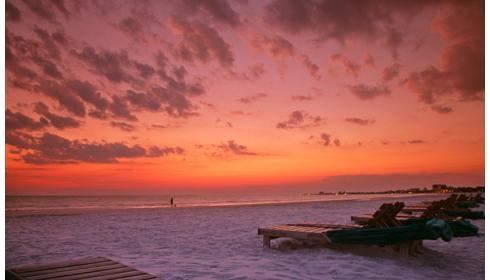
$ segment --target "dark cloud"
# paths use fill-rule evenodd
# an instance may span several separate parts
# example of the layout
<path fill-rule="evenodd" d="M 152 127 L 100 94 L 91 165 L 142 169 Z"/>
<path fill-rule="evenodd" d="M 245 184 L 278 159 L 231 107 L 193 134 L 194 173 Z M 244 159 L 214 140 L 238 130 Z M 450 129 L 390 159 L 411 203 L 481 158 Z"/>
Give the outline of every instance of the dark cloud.
<path fill-rule="evenodd" d="M 375 67 L 375 61 L 374 59 L 370 54 L 366 53 L 364 55 L 364 64 L 367 66 Z"/>
<path fill-rule="evenodd" d="M 142 157 L 156 157 L 165 156 L 171 154 L 182 154 L 184 149 L 177 147 L 173 148 L 161 147 L 153 147 L 146 149 L 138 145 L 129 146 L 120 142 L 109 143 L 105 142 L 100 143 L 75 140 L 70 140 L 54 134 L 46 133 L 39 137 L 34 137 L 24 133 L 15 132 L 17 133 L 9 133 L 6 138 L 6 143 L 22 150 L 28 150 L 22 156 L 24 162 L 32 164 L 61 164 L 87 162 L 90 163 L 118 163 L 120 159 L 128 159 Z"/>
<path fill-rule="evenodd" d="M 218 22 L 228 25 L 232 27 L 236 27 L 241 24 L 239 16 L 232 8 L 226 0 L 209 0 L 205 1 L 197 0 L 186 0 L 181 3 L 185 5 L 187 13 L 205 12 Z"/>
<path fill-rule="evenodd" d="M 119 29 L 136 41 L 143 41 L 143 26 L 136 18 L 132 17 L 126 17 L 120 21 L 118 25 Z"/>
<path fill-rule="evenodd" d="M 265 72 L 264 65 L 262 64 L 258 64 L 250 66 L 249 66 L 246 72 L 241 73 L 237 73 L 229 69 L 228 74 L 225 78 L 235 79 L 239 80 L 254 81 L 261 78 L 262 76 Z"/>
<path fill-rule="evenodd" d="M 229 121 L 223 120 L 220 118 L 219 118 L 215 120 L 216 124 L 223 124 L 225 127 L 232 128 L 233 126 Z"/>
<path fill-rule="evenodd" d="M 398 48 L 402 45 L 403 41 L 403 34 L 397 30 L 393 28 L 390 28 L 388 32 L 387 31 L 386 43 L 388 47 L 391 51 L 392 55 L 395 59 L 398 58 Z"/>
<path fill-rule="evenodd" d="M 321 0 L 317 1 L 309 0 L 302 1 L 286 0 L 276 0 L 265 7 L 265 19 L 272 25 L 284 31 L 292 33 L 306 32 L 315 33 L 320 41 L 331 39 L 343 44 L 349 39 L 358 39 L 371 41 L 383 38 L 390 48 L 398 47 L 402 43 L 402 38 L 395 28 L 397 22 L 404 19 L 408 19 L 418 13 L 426 6 L 431 5 L 430 1 L 389 1 L 381 0 L 365 1 L 347 0 L 343 1 L 329 0 Z"/>
<path fill-rule="evenodd" d="M 57 101 L 59 104 L 70 112 L 79 117 L 84 117 L 86 113 L 85 104 L 80 100 L 78 96 L 72 93 L 69 89 L 62 85 L 56 82 L 52 81 L 43 80 L 36 86 L 36 90 L 40 91 L 49 97 Z"/>
<path fill-rule="evenodd" d="M 324 146 L 329 146 L 333 143 L 336 147 L 339 147 L 341 144 L 339 139 L 338 138 L 332 139 L 332 137 L 331 135 L 326 133 L 322 133 L 320 136 L 321 144 Z"/>
<path fill-rule="evenodd" d="M 376 98 L 382 96 L 390 95 L 391 91 L 385 86 L 370 86 L 363 84 L 357 84 L 359 85 L 351 86 L 347 86 L 350 92 L 356 96 L 357 97 L 363 100 L 371 100 Z"/>
<path fill-rule="evenodd" d="M 189 99 L 178 91 L 173 90 L 169 90 L 168 88 L 157 87 L 152 89 L 152 93 L 163 103 L 162 105 L 167 114 L 174 117 L 181 117 L 185 118 L 191 116 L 197 115 L 196 111 L 197 107 L 191 103 Z"/>
<path fill-rule="evenodd" d="M 24 4 L 26 4 L 29 9 L 36 15 L 41 18 L 49 21 L 54 22 L 56 17 L 50 1 L 25 0 L 23 0 Z"/>
<path fill-rule="evenodd" d="M 241 110 L 234 110 L 236 111 L 231 111 L 230 114 L 240 116 L 250 116 L 253 114 L 245 112 Z"/>
<path fill-rule="evenodd" d="M 438 113 L 445 114 L 447 114 L 453 112 L 453 109 L 449 107 L 440 105 L 435 105 L 431 106 L 431 109 Z"/>
<path fill-rule="evenodd" d="M 374 124 L 375 122 L 375 120 L 371 119 L 352 118 L 346 118 L 345 121 L 348 122 L 353 123 L 355 124 L 364 126 L 365 125 Z"/>
<path fill-rule="evenodd" d="M 36 145 L 36 138 L 26 133 L 21 132 L 9 129 L 7 126 L 6 128 L 5 143 L 9 145 L 14 146 L 21 150 L 24 149 L 30 149 Z"/>
<path fill-rule="evenodd" d="M 185 151 L 183 148 L 179 147 L 163 147 L 163 148 L 155 146 L 153 146 L 149 148 L 147 154 L 148 157 L 158 157 L 167 156 L 172 154 L 181 155 L 185 153 Z"/>
<path fill-rule="evenodd" d="M 308 29 L 312 23 L 312 9 L 314 8 L 311 1 L 281 0 L 283 1 L 274 1 L 266 7 L 266 19 L 271 23 L 280 27 L 285 30 L 293 33 L 297 33 L 304 30 Z"/>
<path fill-rule="evenodd" d="M 100 75 L 104 76 L 110 81 L 117 83 L 126 82 L 130 82 L 134 80 L 131 75 L 127 73 L 126 68 L 131 65 L 128 55 L 125 51 L 115 52 L 104 50 L 98 52 L 92 47 L 88 46 L 83 48 L 80 52 L 75 52 L 74 55 L 88 66 L 91 67 L 94 72 Z"/>
<path fill-rule="evenodd" d="M 37 73 L 30 69 L 32 67 L 26 67 L 22 65 L 23 58 L 18 56 L 14 53 L 9 45 L 10 45 L 11 40 L 9 40 L 9 36 L 7 36 L 6 41 L 5 53 L 5 57 L 6 71 L 9 72 L 9 75 L 6 75 L 6 81 L 10 81 L 17 87 L 27 89 L 32 89 L 31 85 L 34 79 L 38 77 Z M 15 48 L 17 46 L 12 46 Z"/>
<path fill-rule="evenodd" d="M 70 13 L 67 8 L 64 0 L 50 0 L 53 5 L 66 17 L 64 18 L 69 18 L 70 14 Z"/>
<path fill-rule="evenodd" d="M 223 151 L 232 153 L 236 155 L 258 155 L 257 153 L 251 152 L 250 152 L 246 146 L 237 144 L 234 140 L 230 140 L 225 144 L 220 145 L 217 147 L 223 150 Z"/>
<path fill-rule="evenodd" d="M 32 61 L 40 67 L 45 75 L 49 76 L 56 79 L 62 79 L 63 75 L 59 69 L 58 69 L 57 65 L 50 60 L 40 56 L 34 56 L 33 58 L 32 56 Z"/>
<path fill-rule="evenodd" d="M 133 90 L 128 90 L 126 95 L 126 99 L 135 107 L 150 111 L 157 111 L 161 108 L 161 104 L 157 96 L 153 94 L 140 93 L 132 91 Z"/>
<path fill-rule="evenodd" d="M 323 145 L 325 146 L 329 146 L 331 141 L 331 136 L 329 134 L 323 133 L 320 136 L 321 140 L 323 141 Z"/>
<path fill-rule="evenodd" d="M 100 110 L 105 110 L 109 105 L 109 100 L 102 96 L 100 92 L 99 93 L 94 85 L 87 81 L 83 81 L 75 79 L 72 79 L 65 82 L 65 86 L 72 92 L 78 96 L 83 100 L 88 103 L 92 105 L 96 108 Z"/>
<path fill-rule="evenodd" d="M 419 100 L 427 104 L 433 104 L 440 96 L 445 95 L 450 95 L 452 92 L 452 88 L 451 88 L 447 79 L 447 75 L 436 68 L 432 66 L 424 70 L 419 72 L 414 72 L 409 75 L 408 79 L 405 80 L 404 83 L 410 90 L 416 94 Z"/>
<path fill-rule="evenodd" d="M 470 0 L 468 1 L 456 1 L 448 2 L 439 12 L 433 21 L 433 29 L 445 39 L 446 45 L 439 59 L 440 67 L 431 66 L 422 71 L 411 73 L 405 82 L 409 89 L 418 96 L 421 101 L 430 105 L 447 95 L 458 94 L 460 101 L 483 101 L 484 97 L 485 71 L 484 59 L 485 55 L 484 42 L 484 1 L 478 0 Z"/>
<path fill-rule="evenodd" d="M 406 142 L 409 144 L 423 144 L 427 143 L 426 141 L 418 139 L 413 139 L 415 140 L 410 140 Z"/>
<path fill-rule="evenodd" d="M 51 34 L 47 31 L 37 26 L 36 25 L 33 29 L 34 32 L 43 43 L 44 49 L 49 53 L 49 57 L 57 61 L 59 61 L 61 57 L 61 52 L 58 47 L 56 43 L 62 43 L 55 39 L 53 35 L 54 34 Z M 60 37 L 59 40 L 60 40 L 65 37 Z M 57 34 L 63 34 L 61 32 Z M 56 35 L 59 36 L 61 35 Z"/>
<path fill-rule="evenodd" d="M 121 122 L 117 122 L 113 121 L 109 124 L 111 124 L 111 126 L 121 129 L 121 130 L 126 132 L 130 132 L 135 130 L 135 126 L 132 125 L 127 123 Z"/>
<path fill-rule="evenodd" d="M 154 68 L 151 66 L 150 65 L 137 62 L 134 62 L 134 66 L 137 70 L 142 78 L 145 79 L 149 79 L 155 72 Z M 175 74 L 178 75 L 178 73 Z"/>
<path fill-rule="evenodd" d="M 194 62 L 196 59 L 204 63 L 208 62 L 212 59 L 217 59 L 222 67 L 228 68 L 232 66 L 234 62 L 234 56 L 228 43 L 226 43 L 216 30 L 202 23 L 197 22 L 191 23 L 173 16 L 168 23 L 169 28 L 176 34 L 181 36 L 183 39 L 174 46 L 174 54 L 178 57 L 185 61 Z"/>
<path fill-rule="evenodd" d="M 289 116 L 288 120 L 281 122 L 280 122 L 275 126 L 278 128 L 283 129 L 306 128 L 319 126 L 324 120 L 319 116 L 312 116 L 309 114 L 305 112 L 301 111 L 293 111 Z"/>
<path fill-rule="evenodd" d="M 132 114 L 125 99 L 122 97 L 116 96 L 112 96 L 112 102 L 109 106 L 109 108 L 113 115 L 117 118 L 121 118 L 130 121 L 137 121 L 137 117 Z"/>
<path fill-rule="evenodd" d="M 58 129 L 62 130 L 66 128 L 77 128 L 77 127 L 81 126 L 81 122 L 73 118 L 69 117 L 64 117 L 50 112 L 48 107 L 44 103 L 38 102 L 35 107 L 35 112 L 41 115 L 47 119 L 52 126 Z"/>
<path fill-rule="evenodd" d="M 19 9 L 9 1 L 6 1 L 5 4 L 5 13 L 6 21 L 8 21 L 17 22 L 21 20 L 21 13 Z"/>
<path fill-rule="evenodd" d="M 393 65 L 386 67 L 383 71 L 383 78 L 382 78 L 384 82 L 389 82 L 399 76 L 401 65 L 397 63 L 394 63 Z"/>
<path fill-rule="evenodd" d="M 310 101 L 314 99 L 314 97 L 310 95 L 295 95 L 291 97 L 292 100 L 301 101 Z"/>
<path fill-rule="evenodd" d="M 321 77 L 318 72 L 319 72 L 319 68 L 318 65 L 315 64 L 311 62 L 311 61 L 307 55 L 302 55 L 302 62 L 308 71 L 311 77 L 312 77 L 318 80 L 322 78 Z"/>
<path fill-rule="evenodd" d="M 37 41 L 20 36 L 7 32 L 6 37 L 6 63 L 7 69 L 13 76 L 7 75 L 7 81 L 16 81 L 19 87 L 32 90 L 33 84 L 33 79 L 37 78 L 39 70 L 43 73 L 39 75 L 41 76 L 45 75 L 56 79 L 60 79 L 63 77 L 62 73 L 55 62 L 59 59 L 60 55 L 59 51 L 49 37 L 49 33 L 39 28 L 34 28 L 34 31 L 41 37 L 48 36 L 48 38 L 42 40 L 42 44 Z M 39 68 L 34 67 L 32 64 L 36 64 Z"/>
<path fill-rule="evenodd" d="M 238 99 L 239 102 L 247 104 L 255 102 L 259 100 L 259 99 L 266 98 L 267 96 L 267 94 L 263 93 L 256 93 L 258 94 L 251 95 L 244 97 Z"/>
<path fill-rule="evenodd" d="M 151 125 L 151 128 L 161 129 L 165 129 L 169 127 L 165 125 L 152 124 L 154 125 Z"/>
<path fill-rule="evenodd" d="M 361 65 L 353 62 L 345 56 L 339 53 L 330 56 L 330 61 L 333 63 L 339 63 L 343 66 L 345 73 L 346 73 L 353 76 L 353 77 L 357 78 L 361 69 Z"/>
<path fill-rule="evenodd" d="M 10 131 L 21 129 L 32 130 L 38 130 L 42 129 L 48 125 L 47 121 L 42 119 L 37 121 L 28 116 L 23 114 L 19 112 L 13 112 L 7 108 L 5 115 L 5 130 Z"/>
<path fill-rule="evenodd" d="M 295 49 L 293 45 L 286 39 L 278 35 L 275 35 L 271 37 L 264 36 L 256 34 L 252 39 L 250 43 L 252 47 L 258 50 L 264 50 L 268 52 L 272 57 L 281 58 L 291 57 L 295 55 Z"/>

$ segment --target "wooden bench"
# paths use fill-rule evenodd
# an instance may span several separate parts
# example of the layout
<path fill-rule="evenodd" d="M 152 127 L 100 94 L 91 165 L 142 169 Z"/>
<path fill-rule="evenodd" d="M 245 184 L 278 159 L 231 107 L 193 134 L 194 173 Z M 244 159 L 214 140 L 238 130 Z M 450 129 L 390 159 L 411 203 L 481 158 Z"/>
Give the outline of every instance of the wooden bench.
<path fill-rule="evenodd" d="M 6 280 L 44 280 L 48 279 L 63 280 L 75 280 L 79 279 L 96 280 L 123 279 L 130 280 L 141 280 L 158 279 L 157 277 L 127 266 L 112 260 L 102 257 L 95 258 L 90 258 L 71 261 L 40 266 L 32 266 L 16 268 L 6 270 Z"/>

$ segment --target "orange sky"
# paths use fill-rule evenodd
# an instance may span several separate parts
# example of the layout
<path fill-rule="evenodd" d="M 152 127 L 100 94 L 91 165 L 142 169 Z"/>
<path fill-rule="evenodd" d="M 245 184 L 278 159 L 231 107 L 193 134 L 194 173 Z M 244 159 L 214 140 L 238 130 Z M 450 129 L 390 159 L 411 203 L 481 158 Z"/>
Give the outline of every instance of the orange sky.
<path fill-rule="evenodd" d="M 484 185 L 484 1 L 327 1 L 243 1 L 239 0 L 175 1 L 26 1 L 9 0 L 6 5 L 6 194 L 115 193 L 156 193 L 221 190 L 274 189 L 302 192 L 322 190 L 374 190 L 410 187 L 429 187 L 433 182 L 460 185 Z"/>

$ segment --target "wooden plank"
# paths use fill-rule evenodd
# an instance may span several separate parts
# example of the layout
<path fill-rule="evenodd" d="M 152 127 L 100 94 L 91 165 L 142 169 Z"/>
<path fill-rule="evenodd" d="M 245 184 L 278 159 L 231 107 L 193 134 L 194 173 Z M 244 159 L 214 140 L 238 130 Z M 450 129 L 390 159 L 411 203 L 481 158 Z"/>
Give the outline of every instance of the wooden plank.
<path fill-rule="evenodd" d="M 143 272 L 135 270 L 135 269 L 128 267 L 121 267 L 123 268 L 119 268 L 108 270 L 90 272 L 79 274 L 69 275 L 60 277 L 54 279 L 59 280 L 74 280 L 91 279 L 95 278 L 95 279 L 103 277 L 116 277 L 115 275 L 121 274 L 123 273 L 134 272 L 136 271 L 142 274 L 143 274 Z"/>
<path fill-rule="evenodd" d="M 22 273 L 22 274 L 25 278 L 27 276 L 40 275 L 52 273 L 60 272 L 77 269 L 91 268 L 117 264 L 119 264 L 111 260 L 107 260 L 107 261 L 95 263 L 83 264 L 78 265 L 74 266 L 68 266 L 56 268 L 35 271 Z"/>
<path fill-rule="evenodd" d="M 41 266 L 31 266 L 11 269 L 6 271 L 7 279 L 26 280 L 45 280 L 49 279 L 62 280 L 80 280 L 84 279 L 97 280 L 124 279 L 129 280 L 136 280 L 157 279 L 157 277 L 108 259 L 99 257 L 100 258 L 90 258 L 72 261 L 62 262 Z"/>
<path fill-rule="evenodd" d="M 154 276 L 146 274 L 147 275 L 136 276 L 132 276 L 123 278 L 119 278 L 116 280 L 158 280 L 158 278 Z"/>
<path fill-rule="evenodd" d="M 267 229 L 261 228 L 263 229 L 259 229 L 259 234 L 271 236 L 269 237 L 289 237 L 298 239 L 313 240 L 327 240 L 326 236 L 322 233 L 309 232 L 295 231 L 285 230 Z"/>
<path fill-rule="evenodd" d="M 282 230 L 299 232 L 312 233 L 320 233 L 324 230 L 323 228 L 319 228 L 303 226 L 282 225 L 281 225 L 279 225 L 271 228 L 271 229 L 275 229 Z"/>
<path fill-rule="evenodd" d="M 289 224 L 291 225 L 302 226 L 320 228 L 326 228 L 330 229 L 332 228 L 336 229 L 343 228 L 358 228 L 361 226 L 355 225 L 345 225 L 333 224 L 315 223 L 304 223 L 300 224 Z"/>
<path fill-rule="evenodd" d="M 299 225 L 295 225 L 293 226 L 289 225 L 290 228 L 295 231 L 298 231 L 312 233 L 323 233 L 325 230 L 325 228 L 316 227 Z"/>
<path fill-rule="evenodd" d="M 75 275 L 90 273 L 108 270 L 114 269 L 125 268 L 125 266 L 121 264 L 115 263 L 116 264 L 112 264 L 103 266 L 92 267 L 79 269 L 78 268 L 74 269 L 61 271 L 59 272 L 47 273 L 39 275 L 38 275 L 27 276 L 21 275 L 27 279 L 32 280 L 38 280 L 51 279 L 59 277 Z"/>
<path fill-rule="evenodd" d="M 5 273 L 5 280 L 22 280 L 22 279 L 19 275 L 14 272 L 13 272 L 10 270 L 6 270 Z"/>
<path fill-rule="evenodd" d="M 27 266 L 25 267 L 12 269 L 12 271 L 15 271 L 16 273 L 33 272 L 33 271 L 46 270 L 63 267 L 74 266 L 85 264 L 96 263 L 100 262 L 113 261 L 106 258 L 100 257 L 96 257 L 98 258 L 87 258 L 78 260 L 74 260 L 62 262 L 59 262 L 48 265 L 38 266 Z"/>
<path fill-rule="evenodd" d="M 84 278 L 84 279 L 91 280 L 104 280 L 123 279 L 133 279 L 133 277 L 139 276 L 143 276 L 150 275 L 143 272 L 135 270 L 131 270 L 131 271 L 119 273 L 108 275 L 101 276 L 88 278 Z M 55 280 L 66 280 L 62 278 L 58 279 Z"/>

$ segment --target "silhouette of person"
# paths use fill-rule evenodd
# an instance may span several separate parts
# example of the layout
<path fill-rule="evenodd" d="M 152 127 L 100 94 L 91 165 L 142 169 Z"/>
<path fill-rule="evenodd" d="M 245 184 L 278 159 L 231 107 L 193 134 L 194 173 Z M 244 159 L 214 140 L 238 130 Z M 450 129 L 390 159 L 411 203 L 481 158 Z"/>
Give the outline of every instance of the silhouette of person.
<path fill-rule="evenodd" d="M 173 197 L 171 197 L 170 200 L 170 206 L 173 207 L 174 205 Z"/>

